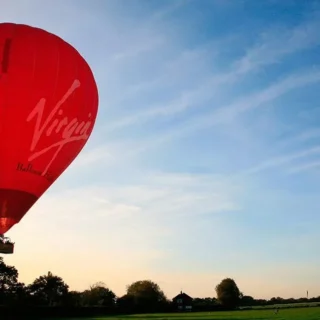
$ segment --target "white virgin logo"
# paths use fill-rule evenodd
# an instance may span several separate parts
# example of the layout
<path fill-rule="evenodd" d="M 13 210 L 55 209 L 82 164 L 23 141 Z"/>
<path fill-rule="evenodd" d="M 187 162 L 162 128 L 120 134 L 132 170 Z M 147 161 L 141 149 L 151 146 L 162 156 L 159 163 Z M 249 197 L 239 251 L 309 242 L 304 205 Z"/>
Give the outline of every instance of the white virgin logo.
<path fill-rule="evenodd" d="M 79 122 L 77 118 L 70 119 L 66 116 L 62 118 L 63 114 L 62 106 L 75 90 L 81 86 L 80 81 L 76 79 L 73 82 L 71 86 L 61 99 L 56 104 L 46 119 L 43 120 L 43 114 L 46 103 L 46 98 L 41 98 L 35 107 L 28 116 L 26 120 L 28 122 L 35 118 L 36 119 L 35 126 L 30 148 L 31 154 L 28 159 L 29 162 L 45 154 L 52 149 L 56 149 L 56 150 L 45 169 L 43 169 L 42 176 L 46 174 L 50 167 L 64 146 L 72 142 L 82 140 L 87 140 L 89 136 L 88 131 L 92 124 L 91 117 L 91 113 L 88 114 L 88 120 Z M 39 141 L 45 134 L 49 138 L 52 134 L 56 134 L 59 140 L 56 142 L 47 146 L 39 151 L 35 151 Z"/>

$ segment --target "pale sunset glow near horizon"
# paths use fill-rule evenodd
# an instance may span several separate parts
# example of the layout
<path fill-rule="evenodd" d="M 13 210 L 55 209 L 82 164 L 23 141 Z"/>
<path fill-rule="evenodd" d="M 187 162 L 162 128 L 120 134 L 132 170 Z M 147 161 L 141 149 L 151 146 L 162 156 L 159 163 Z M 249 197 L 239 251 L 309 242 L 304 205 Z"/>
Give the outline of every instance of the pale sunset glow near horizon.
<path fill-rule="evenodd" d="M 102 281 L 119 296 L 125 293 L 126 286 L 134 281 L 148 279 L 156 282 L 170 299 L 182 290 L 193 297 L 214 297 L 216 285 L 225 277 L 233 278 L 243 293 L 258 298 L 284 297 L 304 297 L 309 290 L 309 297 L 320 296 L 320 201 L 320 123 L 320 1 L 228 0 L 28 0 L 11 1 L 1 0 L 0 21 L 28 24 L 56 34 L 74 46 L 88 62 L 95 76 L 99 91 L 99 111 L 93 134 L 80 155 L 16 226 L 6 234 L 16 243 L 15 254 L 4 257 L 4 262 L 19 269 L 19 280 L 27 284 L 49 271 L 63 278 L 72 290 L 84 290 L 94 283 Z"/>

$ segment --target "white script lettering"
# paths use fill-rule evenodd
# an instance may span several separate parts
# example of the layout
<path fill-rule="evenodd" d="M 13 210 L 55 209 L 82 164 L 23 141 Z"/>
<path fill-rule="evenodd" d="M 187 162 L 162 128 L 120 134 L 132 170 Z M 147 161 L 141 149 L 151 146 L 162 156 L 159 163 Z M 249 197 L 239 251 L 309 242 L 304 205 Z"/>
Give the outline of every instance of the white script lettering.
<path fill-rule="evenodd" d="M 30 148 L 30 151 L 33 152 L 28 159 L 29 162 L 43 155 L 52 149 L 56 148 L 56 150 L 48 164 L 42 173 L 43 177 L 47 172 L 51 165 L 65 145 L 75 141 L 83 140 L 87 140 L 89 136 L 88 131 L 90 128 L 92 123 L 91 118 L 91 113 L 89 113 L 87 121 L 80 121 L 76 118 L 70 120 L 67 116 L 63 116 L 63 111 L 62 106 L 66 100 L 70 97 L 75 90 L 80 87 L 80 80 L 74 80 L 71 86 L 61 99 L 56 104 L 46 119 L 43 120 L 43 115 L 46 103 L 46 98 L 41 98 L 35 107 L 28 116 L 26 120 L 28 122 L 35 118 L 35 126 Z M 55 134 L 60 138 L 56 143 L 51 144 L 39 151 L 35 151 L 36 148 L 40 140 L 44 135 L 49 137 L 53 134 Z"/>

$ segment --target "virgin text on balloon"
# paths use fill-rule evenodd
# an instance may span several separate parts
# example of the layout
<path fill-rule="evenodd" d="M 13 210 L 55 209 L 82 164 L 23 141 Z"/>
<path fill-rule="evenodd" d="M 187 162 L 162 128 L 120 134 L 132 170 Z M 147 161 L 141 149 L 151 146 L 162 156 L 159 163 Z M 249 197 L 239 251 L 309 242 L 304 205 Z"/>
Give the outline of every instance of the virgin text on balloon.
<path fill-rule="evenodd" d="M 28 116 L 26 120 L 28 123 L 35 118 L 35 126 L 31 143 L 30 148 L 31 155 L 29 156 L 28 161 L 32 161 L 40 157 L 55 148 L 56 150 L 46 167 L 42 172 L 42 176 L 46 175 L 50 167 L 61 151 L 67 144 L 77 141 L 87 140 L 89 136 L 89 131 L 92 126 L 91 113 L 88 114 L 88 119 L 85 121 L 80 121 L 76 118 L 70 119 L 66 116 L 63 116 L 63 111 L 62 107 L 64 103 L 80 85 L 80 81 L 76 79 L 67 91 L 54 107 L 47 118 L 43 119 L 43 115 L 46 105 L 46 98 L 41 98 L 35 107 Z M 38 144 L 41 139 L 45 139 L 45 137 L 51 137 L 52 135 L 56 135 L 58 141 L 48 145 L 40 150 L 35 151 Z"/>

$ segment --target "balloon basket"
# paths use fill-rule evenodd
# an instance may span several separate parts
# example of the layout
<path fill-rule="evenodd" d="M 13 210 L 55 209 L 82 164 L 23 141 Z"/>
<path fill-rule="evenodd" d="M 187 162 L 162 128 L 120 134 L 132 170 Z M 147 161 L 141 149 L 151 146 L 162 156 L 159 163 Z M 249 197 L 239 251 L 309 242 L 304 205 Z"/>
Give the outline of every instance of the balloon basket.
<path fill-rule="evenodd" d="M 9 238 L 4 237 L 0 237 L 0 254 L 13 254 L 14 250 L 14 243 L 11 242 Z"/>

